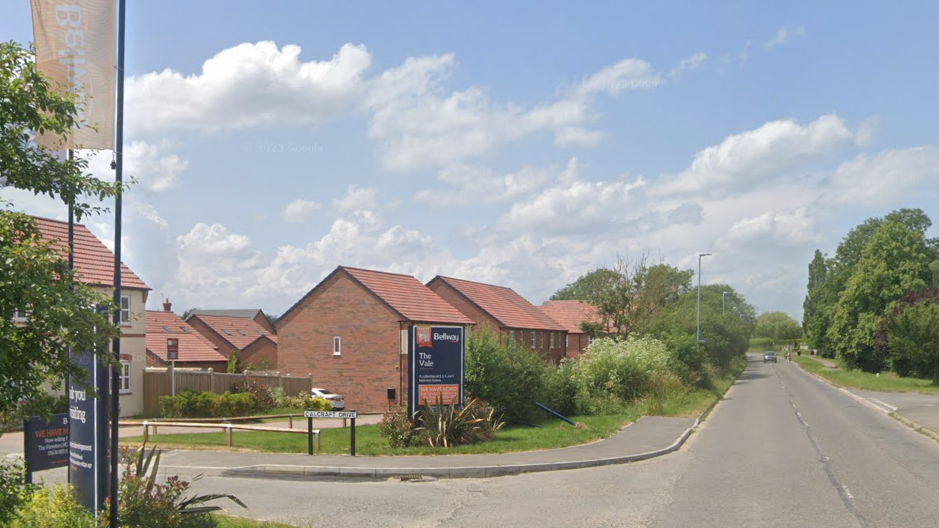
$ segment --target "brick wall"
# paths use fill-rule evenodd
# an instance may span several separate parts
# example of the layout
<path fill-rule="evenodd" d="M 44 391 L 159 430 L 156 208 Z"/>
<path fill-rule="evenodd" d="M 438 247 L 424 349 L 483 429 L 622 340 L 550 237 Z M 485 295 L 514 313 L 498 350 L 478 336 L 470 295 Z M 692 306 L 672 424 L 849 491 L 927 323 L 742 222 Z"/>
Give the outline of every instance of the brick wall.
<path fill-rule="evenodd" d="M 345 396 L 347 410 L 355 409 L 359 412 L 383 412 L 388 408 L 387 389 L 401 387 L 399 320 L 397 316 L 370 293 L 351 280 L 346 274 L 338 272 L 319 285 L 281 323 L 278 329 L 278 369 L 296 376 L 312 375 L 313 387 L 322 387 Z M 341 337 L 341 354 L 333 355 L 333 336 Z"/>
<path fill-rule="evenodd" d="M 267 370 L 279 370 L 278 365 L 278 345 L 265 337 L 261 337 L 242 350 L 239 354 L 239 360 L 243 368 L 250 364 L 258 367 L 262 361 L 266 360 L 267 364 Z"/>

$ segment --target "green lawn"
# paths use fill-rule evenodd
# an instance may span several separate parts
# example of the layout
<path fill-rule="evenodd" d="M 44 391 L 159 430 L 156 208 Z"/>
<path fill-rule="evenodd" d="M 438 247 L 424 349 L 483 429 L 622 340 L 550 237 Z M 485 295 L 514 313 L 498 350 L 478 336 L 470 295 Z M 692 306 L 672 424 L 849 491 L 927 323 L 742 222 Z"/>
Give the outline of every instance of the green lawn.
<path fill-rule="evenodd" d="M 901 377 L 892 372 L 884 372 L 879 375 L 856 370 L 845 370 L 841 368 L 834 370 L 828 368 L 811 356 L 793 356 L 796 363 L 804 369 L 829 381 L 836 386 L 884 392 L 914 392 L 928 394 L 939 394 L 939 386 L 933 386 L 931 380 L 915 378 Z"/>
<path fill-rule="evenodd" d="M 366 456 L 389 456 L 503 453 L 559 448 L 588 443 L 606 438 L 643 415 L 697 417 L 722 396 L 746 367 L 746 360 L 736 361 L 729 372 L 722 374 L 713 373 L 707 387 L 657 398 L 648 398 L 637 401 L 621 414 L 594 416 L 570 416 L 571 420 L 584 424 L 577 428 L 555 419 L 547 419 L 539 423 L 540 428 L 519 425 L 507 426 L 500 430 L 492 441 L 443 449 L 422 447 L 406 448 L 391 448 L 379 434 L 377 425 L 356 426 L 356 454 Z M 307 453 L 306 434 L 244 431 L 233 430 L 233 450 L 285 453 Z M 220 432 L 189 434 L 162 434 L 149 436 L 149 444 L 165 448 L 226 450 L 225 434 Z M 321 454 L 350 454 L 350 428 L 321 429 Z M 121 438 L 122 444 L 141 444 L 143 437 Z"/>
<path fill-rule="evenodd" d="M 251 519 L 221 515 L 212 515 L 213 519 L 218 523 L 218 528 L 296 528 L 292 526 L 285 524 L 270 522 L 258 521 Z"/>

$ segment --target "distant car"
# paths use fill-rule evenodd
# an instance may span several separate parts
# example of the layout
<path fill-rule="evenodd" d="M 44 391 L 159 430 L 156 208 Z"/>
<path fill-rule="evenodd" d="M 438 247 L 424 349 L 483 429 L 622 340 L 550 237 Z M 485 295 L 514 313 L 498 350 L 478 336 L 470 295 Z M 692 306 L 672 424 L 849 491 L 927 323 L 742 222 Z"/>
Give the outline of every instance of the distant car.
<path fill-rule="evenodd" d="M 768 351 L 764 353 L 763 358 L 764 363 L 767 362 L 771 361 L 775 363 L 777 362 L 777 357 L 775 352 L 773 351 Z"/>
<path fill-rule="evenodd" d="M 322 398 L 328 401 L 334 411 L 339 411 L 345 409 L 344 397 L 322 388 L 311 388 L 311 397 L 315 398 L 318 397 Z"/>

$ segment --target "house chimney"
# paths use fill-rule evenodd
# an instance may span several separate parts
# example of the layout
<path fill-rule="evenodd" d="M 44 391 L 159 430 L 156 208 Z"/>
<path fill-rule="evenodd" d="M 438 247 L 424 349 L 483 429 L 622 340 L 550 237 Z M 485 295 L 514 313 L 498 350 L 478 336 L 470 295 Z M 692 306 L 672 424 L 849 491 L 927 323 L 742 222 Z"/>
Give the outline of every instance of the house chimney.
<path fill-rule="evenodd" d="M 171 304 L 168 298 L 164 300 L 163 304 L 163 308 L 165 312 L 170 312 L 171 310 Z"/>

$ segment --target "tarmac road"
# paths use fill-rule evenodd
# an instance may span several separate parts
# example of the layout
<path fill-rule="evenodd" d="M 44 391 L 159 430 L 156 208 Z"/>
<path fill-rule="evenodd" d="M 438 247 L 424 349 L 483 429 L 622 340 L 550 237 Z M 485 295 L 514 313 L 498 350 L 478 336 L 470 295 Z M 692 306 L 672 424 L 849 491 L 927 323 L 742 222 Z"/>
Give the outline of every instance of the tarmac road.
<path fill-rule="evenodd" d="M 208 477 L 195 484 L 200 491 L 234 493 L 246 501 L 251 510 L 227 508 L 231 513 L 290 523 L 299 526 L 334 527 L 450 526 L 457 527 L 649 526 L 656 527 L 915 527 L 939 525 L 939 445 L 843 392 L 818 380 L 789 363 L 764 364 L 754 355 L 750 367 L 700 429 L 680 451 L 653 460 L 623 465 L 483 479 L 446 479 L 427 481 L 322 479 L 311 481 Z"/>

